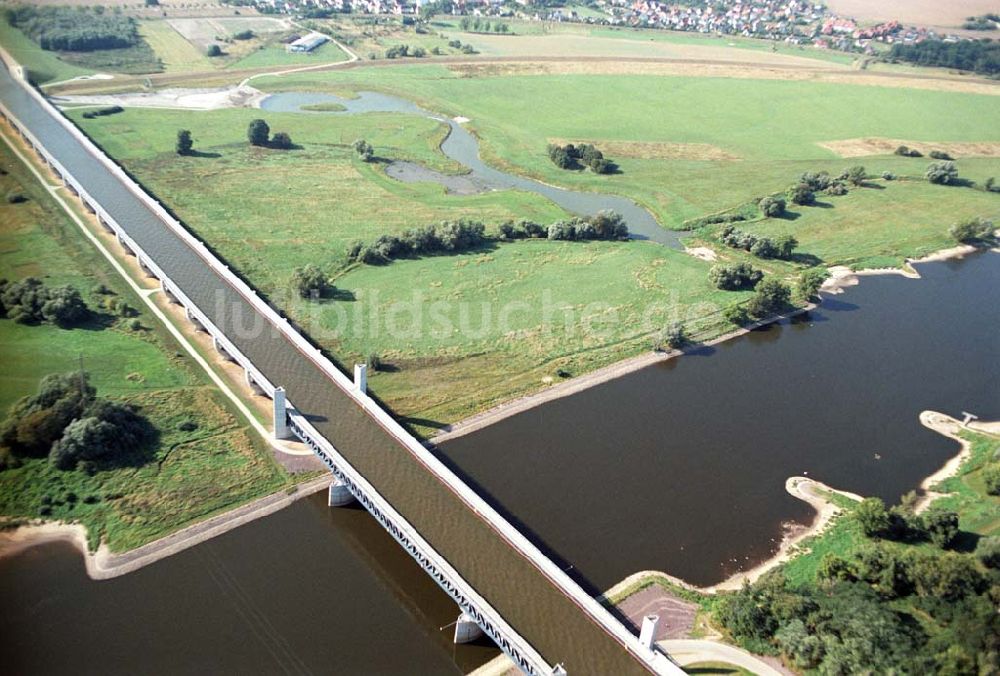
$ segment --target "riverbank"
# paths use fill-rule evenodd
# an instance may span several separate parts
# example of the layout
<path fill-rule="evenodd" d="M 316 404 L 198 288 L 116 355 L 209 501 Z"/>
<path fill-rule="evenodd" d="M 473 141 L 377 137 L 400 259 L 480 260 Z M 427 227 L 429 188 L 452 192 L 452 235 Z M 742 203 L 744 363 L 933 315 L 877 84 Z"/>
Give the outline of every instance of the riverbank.
<path fill-rule="evenodd" d="M 487 427 L 495 423 L 551 401 L 572 395 L 653 365 L 684 355 L 684 350 L 669 350 L 661 352 L 650 352 L 617 362 L 579 377 L 554 385 L 544 390 L 506 402 L 442 428 L 441 432 L 431 437 L 428 443 L 437 445 Z M 822 292 L 839 295 L 846 288 L 860 283 L 860 277 L 890 274 L 896 274 L 913 279 L 919 279 L 920 275 L 911 265 L 939 261 L 959 259 L 981 250 L 968 244 L 940 250 L 919 259 L 907 260 L 905 268 L 883 268 L 854 271 L 845 266 L 834 266 L 829 269 L 831 276 L 823 285 Z M 770 324 L 802 314 L 816 308 L 817 304 L 811 303 L 801 308 L 736 329 L 704 343 L 700 343 L 694 347 L 713 346 L 738 337 Z M 704 257 L 700 250 L 689 250 L 692 256 Z M 1000 253 L 1000 248 L 992 248 L 991 252 Z"/>
<path fill-rule="evenodd" d="M 787 562 L 802 552 L 798 547 L 806 540 L 821 533 L 844 510 L 827 496 L 833 493 L 858 503 L 865 498 L 854 493 L 835 489 L 821 482 L 805 477 L 789 477 L 784 487 L 788 493 L 808 503 L 816 512 L 809 526 L 795 525 L 787 529 L 775 554 L 748 570 L 737 573 L 715 585 L 700 587 L 661 571 L 642 571 L 629 576 L 605 592 L 601 599 L 617 605 L 650 584 L 660 582 L 701 594 L 715 594 L 721 591 L 735 591 L 756 581 L 766 573 Z M 933 411 L 922 411 L 918 417 L 922 425 L 954 440 L 961 446 L 959 452 L 948 460 L 941 468 L 925 478 L 919 485 L 922 495 L 915 508 L 918 513 L 928 508 L 932 502 L 947 494 L 933 491 L 933 487 L 946 479 L 957 476 L 962 465 L 970 456 L 972 443 L 958 434 L 964 429 L 1000 437 L 1000 421 L 991 422 L 973 421 L 967 426 L 948 415 Z"/>
<path fill-rule="evenodd" d="M 31 547 L 54 542 L 69 542 L 83 555 L 88 576 L 95 580 L 106 580 L 132 572 L 282 509 L 303 498 L 325 489 L 331 481 L 332 476 L 324 476 L 309 482 L 280 491 L 191 525 L 181 530 L 135 549 L 121 553 L 112 553 L 103 542 L 95 553 L 89 550 L 86 527 L 78 524 L 52 522 L 23 526 L 7 531 L 0 531 L 0 558 L 13 556 Z"/>

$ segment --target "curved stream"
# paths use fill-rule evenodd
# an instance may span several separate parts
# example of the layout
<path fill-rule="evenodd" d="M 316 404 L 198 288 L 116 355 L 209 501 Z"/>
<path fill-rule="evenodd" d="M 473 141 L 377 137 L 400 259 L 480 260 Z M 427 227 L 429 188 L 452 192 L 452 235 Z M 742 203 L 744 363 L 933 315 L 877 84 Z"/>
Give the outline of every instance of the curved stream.
<path fill-rule="evenodd" d="M 459 176 L 449 176 L 409 162 L 393 162 L 387 171 L 390 176 L 404 182 L 431 181 L 444 185 L 448 190 L 457 194 L 465 194 L 494 189 L 515 189 L 536 193 L 549 199 L 567 211 L 586 216 L 593 215 L 603 210 L 611 210 L 623 215 L 633 239 L 649 240 L 674 248 L 682 248 L 679 239 L 682 233 L 664 229 L 647 209 L 624 197 L 597 193 L 576 191 L 551 186 L 541 182 L 503 172 L 484 163 L 479 156 L 479 141 L 460 124 L 450 119 L 423 109 L 411 101 L 394 96 L 372 92 L 360 92 L 357 98 L 347 99 L 330 94 L 305 92 L 283 92 L 270 95 L 261 102 L 261 109 L 274 112 L 313 112 L 317 114 L 356 114 L 374 112 L 394 112 L 420 115 L 449 125 L 450 133 L 440 147 L 446 156 L 467 168 L 470 173 Z M 344 111 L 303 111 L 301 107 L 320 103 L 336 103 L 345 107 Z"/>

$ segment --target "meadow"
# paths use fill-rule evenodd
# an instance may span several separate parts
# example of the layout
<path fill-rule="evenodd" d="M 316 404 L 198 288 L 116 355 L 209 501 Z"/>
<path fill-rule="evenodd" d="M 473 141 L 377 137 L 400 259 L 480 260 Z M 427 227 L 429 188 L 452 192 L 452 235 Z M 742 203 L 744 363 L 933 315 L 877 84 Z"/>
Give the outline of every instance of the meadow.
<path fill-rule="evenodd" d="M 438 150 L 446 129 L 436 121 L 398 114 L 280 114 L 246 110 L 191 112 L 131 109 L 118 115 L 84 121 L 77 110 L 68 114 L 259 288 L 268 294 L 345 363 L 376 353 L 393 367 L 372 377 L 374 392 L 423 429 L 450 422 L 563 377 L 580 374 L 649 349 L 657 329 L 636 321 L 640 308 L 668 297 L 706 338 L 725 330 L 716 310 L 743 297 L 713 290 L 705 280 L 710 264 L 677 252 L 646 244 L 527 242 L 495 245 L 463 255 L 406 260 L 379 267 L 349 265 L 344 256 L 348 243 L 446 219 L 474 216 L 493 228 L 503 220 L 526 218 L 547 224 L 567 214 L 536 195 L 509 190 L 454 197 L 435 184 L 402 184 L 384 175 L 384 160 L 409 160 L 451 174 L 462 170 Z M 888 155 L 841 159 L 822 142 L 875 137 L 927 142 L 994 142 L 1000 116 L 990 95 L 772 79 L 525 72 L 517 67 L 420 64 L 258 77 L 253 83 L 263 90 L 384 91 L 413 99 L 433 111 L 470 118 L 484 157 L 504 169 L 565 187 L 626 195 L 647 206 L 669 228 L 689 227 L 686 221 L 731 208 L 790 187 L 804 171 L 839 172 L 860 163 L 876 178 L 887 170 L 902 180 L 879 180 L 813 207 L 793 207 L 789 216 L 745 225 L 760 234 L 794 234 L 803 255 L 792 263 L 753 261 L 770 273 L 792 278 L 803 265 L 885 266 L 950 245 L 946 229 L 960 217 L 1000 217 L 1000 196 L 980 189 L 931 185 L 921 178 L 929 160 Z M 543 289 L 576 310 L 605 301 L 621 321 L 599 337 L 548 333 L 540 340 L 538 316 L 526 316 L 520 324 L 402 340 L 342 316 L 397 306 L 419 291 L 426 302 L 448 301 L 447 325 L 477 324 L 487 310 L 494 318 L 507 304 L 524 300 L 536 309 Z M 621 173 L 605 175 L 556 169 L 544 149 L 551 140 L 589 141 L 606 147 Z M 339 295 L 319 304 L 292 299 L 288 282 L 295 267 L 312 261 L 333 276 Z M 289 151 L 249 148 L 242 132 L 253 117 L 265 117 L 273 130 L 288 131 L 299 148 Z M 1000 171 L 996 157 L 958 157 L 960 175 L 979 183 Z M 200 157 L 178 157 L 172 152 L 175 130 L 191 128 Z M 742 260 L 742 254 L 715 246 L 713 228 L 692 232 L 690 242 L 715 247 L 723 260 Z M 381 161 L 365 164 L 349 146 L 358 137 L 372 142 Z M 703 301 L 697 321 L 688 310 Z"/>
<path fill-rule="evenodd" d="M 86 525 L 92 547 L 104 539 L 114 552 L 137 547 L 207 516 L 291 484 L 287 475 L 274 461 L 269 450 L 237 416 L 227 399 L 201 374 L 127 286 L 6 147 L 0 145 L 0 162 L 7 174 L 0 176 L 0 194 L 19 192 L 29 198 L 24 203 L 0 203 L 0 276 L 13 281 L 36 275 L 48 285 L 72 284 L 99 316 L 77 328 L 65 329 L 48 324 L 24 325 L 0 318 L 0 352 L 5 368 L 0 404 L 5 411 L 15 400 L 35 392 L 42 376 L 85 368 L 100 395 L 135 404 L 156 428 L 159 438 L 144 464 L 99 471 L 92 476 L 80 471 L 59 471 L 45 459 L 26 459 L 21 467 L 0 471 L 0 515 L 7 526 L 42 516 Z M 119 319 L 100 309 L 100 300 L 113 294 L 135 310 L 133 318 Z M 102 284 L 108 291 L 98 294 L 93 290 Z"/>

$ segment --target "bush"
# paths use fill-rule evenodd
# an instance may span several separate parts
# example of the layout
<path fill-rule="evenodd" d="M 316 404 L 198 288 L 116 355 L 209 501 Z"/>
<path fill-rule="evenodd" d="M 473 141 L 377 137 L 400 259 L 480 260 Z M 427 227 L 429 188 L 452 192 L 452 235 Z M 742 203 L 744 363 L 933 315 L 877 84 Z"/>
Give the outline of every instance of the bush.
<path fill-rule="evenodd" d="M 370 162 L 374 156 L 374 150 L 371 144 L 369 144 L 365 139 L 358 139 L 353 143 L 353 147 L 358 157 L 365 162 Z"/>
<path fill-rule="evenodd" d="M 235 40 L 243 41 L 252 39 L 256 36 L 252 30 L 247 29 L 236 33 L 231 36 Z"/>
<path fill-rule="evenodd" d="M 740 304 L 734 304 L 724 309 L 723 316 L 728 322 L 738 326 L 742 326 L 750 322 L 751 318 L 747 309 L 747 308 Z"/>
<path fill-rule="evenodd" d="M 272 137 L 269 143 L 270 147 L 278 149 L 290 149 L 295 147 L 289 134 L 282 132 L 276 132 Z"/>
<path fill-rule="evenodd" d="M 85 417 L 74 420 L 67 425 L 60 439 L 53 445 L 49 454 L 49 461 L 59 469 L 66 470 L 74 469 L 79 462 L 101 460 L 133 449 L 148 440 L 152 434 L 152 427 L 132 406 L 105 400 L 96 400 L 85 413 Z"/>
<path fill-rule="evenodd" d="M 826 189 L 826 193 L 831 196 L 842 196 L 847 194 L 848 190 L 846 186 L 843 182 L 838 180 L 831 183 L 829 187 Z"/>
<path fill-rule="evenodd" d="M 5 316 L 20 324 L 38 324 L 46 321 L 64 328 L 75 326 L 87 318 L 89 311 L 78 290 L 67 285 L 47 289 L 39 279 L 30 276 L 19 282 L 10 283 L 5 280 L 0 284 L 0 316 Z"/>
<path fill-rule="evenodd" d="M 882 499 L 872 497 L 864 499 L 853 511 L 852 516 L 867 537 L 881 537 L 888 533 L 890 528 L 890 516 Z"/>
<path fill-rule="evenodd" d="M 821 191 L 827 189 L 832 181 L 827 171 L 822 171 L 817 173 L 809 172 L 803 173 L 800 178 L 800 183 L 806 185 L 811 191 Z"/>
<path fill-rule="evenodd" d="M 883 171 L 881 175 L 884 180 L 888 181 L 892 181 L 896 179 L 896 175 L 889 171 Z"/>
<path fill-rule="evenodd" d="M 864 167 L 859 165 L 855 165 L 847 169 L 844 174 L 845 178 L 853 185 L 858 186 L 862 185 L 867 177 L 866 171 Z"/>
<path fill-rule="evenodd" d="M 175 150 L 178 155 L 189 155 L 193 147 L 193 141 L 191 133 L 189 130 L 183 129 L 177 131 L 177 138 L 175 146 Z"/>
<path fill-rule="evenodd" d="M 763 277 L 763 273 L 748 263 L 741 263 L 733 265 L 714 265 L 709 272 L 709 281 L 718 288 L 725 290 L 731 290 L 752 289 Z"/>
<path fill-rule="evenodd" d="M 966 244 L 977 244 L 986 243 L 992 240 L 994 235 L 994 226 L 992 222 L 982 218 L 971 218 L 953 225 L 949 230 L 950 236 L 958 242 Z"/>
<path fill-rule="evenodd" d="M 315 264 L 308 264 L 302 267 L 296 268 L 293 272 L 291 282 L 293 288 L 301 298 L 319 298 L 327 296 L 333 288 L 329 283 L 327 276 Z"/>
<path fill-rule="evenodd" d="M 89 383 L 89 375 L 83 372 L 47 375 L 41 380 L 37 394 L 22 398 L 12 406 L 7 417 L 0 426 L 0 447 L 6 448 L 12 455 L 37 457 L 46 455 L 52 445 L 62 434 L 64 428 L 73 420 L 79 418 L 95 396 L 96 391 Z"/>
<path fill-rule="evenodd" d="M 948 161 L 936 162 L 930 165 L 925 173 L 926 178 L 933 184 L 947 185 L 954 184 L 958 178 L 958 173 L 954 162 Z"/>
<path fill-rule="evenodd" d="M 665 346 L 671 349 L 680 349 L 690 342 L 688 335 L 685 328 L 681 322 L 674 322 L 663 331 L 658 342 L 661 349 Z"/>
<path fill-rule="evenodd" d="M 578 169 L 585 165 L 595 173 L 603 174 L 612 173 L 617 169 L 617 165 L 604 157 L 602 152 L 594 146 L 589 144 L 582 144 L 578 145 L 570 144 L 563 146 L 555 144 L 548 144 L 547 151 L 550 160 L 561 169 Z"/>
<path fill-rule="evenodd" d="M 770 218 L 783 216 L 786 210 L 786 203 L 783 197 L 763 197 L 758 203 L 758 205 L 765 216 Z"/>
<path fill-rule="evenodd" d="M 223 54 L 222 50 L 219 45 L 213 43 L 208 46 L 206 50 L 206 56 L 212 58 L 222 56 Z"/>
<path fill-rule="evenodd" d="M 953 159 L 949 154 L 943 151 L 936 150 L 932 150 L 928 154 L 930 158 L 940 160 L 945 160 L 949 161 Z"/>
<path fill-rule="evenodd" d="M 959 522 L 957 513 L 932 506 L 922 516 L 924 530 L 928 539 L 942 549 L 950 547 L 959 533 Z"/>
<path fill-rule="evenodd" d="M 923 156 L 921 152 L 916 149 L 912 149 L 904 145 L 899 145 L 894 152 L 897 155 L 907 157 L 911 157 L 918 158 Z"/>
<path fill-rule="evenodd" d="M 250 145 L 262 147 L 268 145 L 270 134 L 270 129 L 267 123 L 262 119 L 255 119 L 248 124 L 247 135 Z"/>
<path fill-rule="evenodd" d="M 789 195 L 790 200 L 795 204 L 800 205 L 811 205 L 815 203 L 815 194 L 809 185 L 805 183 L 799 183 L 790 190 Z"/>
<path fill-rule="evenodd" d="M 22 193 L 18 191 L 11 191 L 7 193 L 6 198 L 7 203 L 12 204 L 17 204 L 27 202 L 27 197 Z"/>
<path fill-rule="evenodd" d="M 771 278 L 766 278 L 757 285 L 755 294 L 750 300 L 747 306 L 748 312 L 755 317 L 764 317 L 778 313 L 784 310 L 789 304 L 791 295 L 789 287 L 777 279 Z"/>
<path fill-rule="evenodd" d="M 824 268 L 811 268 L 801 273 L 798 284 L 798 291 L 804 299 L 810 300 L 817 296 L 822 285 L 830 276 L 828 271 Z"/>
<path fill-rule="evenodd" d="M 376 353 L 370 353 L 368 356 L 366 361 L 367 367 L 373 371 L 380 371 L 383 367 L 383 363 L 381 357 Z"/>
<path fill-rule="evenodd" d="M 994 462 L 985 466 L 982 471 L 982 477 L 987 493 L 991 495 L 1000 495 L 1000 463 Z"/>
<path fill-rule="evenodd" d="M 980 537 L 975 550 L 975 554 L 982 564 L 989 568 L 1000 568 L 1000 536 Z"/>

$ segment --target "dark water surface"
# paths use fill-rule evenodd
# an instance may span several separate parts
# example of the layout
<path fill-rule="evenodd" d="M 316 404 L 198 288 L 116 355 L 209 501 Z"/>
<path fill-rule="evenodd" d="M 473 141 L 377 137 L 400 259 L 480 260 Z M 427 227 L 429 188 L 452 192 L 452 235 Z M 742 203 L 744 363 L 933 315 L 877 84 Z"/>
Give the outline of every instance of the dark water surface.
<path fill-rule="evenodd" d="M 570 212 L 582 215 L 593 215 L 603 210 L 611 210 L 623 215 L 633 239 L 646 239 L 675 248 L 680 248 L 679 238 L 682 233 L 663 229 L 649 211 L 631 200 L 620 196 L 568 190 L 500 171 L 484 163 L 479 156 L 479 143 L 475 136 L 453 120 L 425 110 L 405 99 L 376 92 L 360 92 L 355 99 L 346 99 L 330 94 L 310 92 L 281 92 L 269 96 L 261 102 L 261 109 L 276 112 L 302 112 L 302 106 L 320 103 L 338 103 L 346 109 L 339 112 L 316 112 L 312 114 L 352 114 L 378 112 L 401 112 L 429 117 L 447 124 L 450 128 L 449 135 L 440 147 L 444 154 L 470 170 L 456 191 L 456 178 L 425 169 L 423 173 L 400 167 L 388 173 L 401 181 L 431 181 L 439 183 L 452 192 L 465 193 L 486 189 L 517 189 L 536 193 L 549 199 Z"/>
<path fill-rule="evenodd" d="M 438 630 L 456 619 L 459 610 L 367 513 L 359 509 L 327 508 L 323 492 L 278 513 L 128 575 L 99 583 L 87 579 L 81 556 L 69 544 L 44 545 L 0 562 L 0 642 L 3 646 L 3 673 L 11 674 L 86 673 L 103 674 L 361 674 L 454 674 L 468 671 L 498 653 L 486 645 L 454 646 L 450 640 L 453 629 Z"/>
<path fill-rule="evenodd" d="M 959 451 L 956 443 L 921 426 L 918 413 L 928 408 L 957 416 L 965 409 L 989 420 L 1000 416 L 1000 255 L 985 252 L 961 262 L 920 264 L 921 281 L 894 276 L 863 277 L 860 286 L 829 298 L 803 322 L 784 323 L 638 372 L 530 410 L 443 445 L 443 453 L 595 589 L 603 590 L 638 570 L 662 570 L 697 584 L 712 584 L 769 556 L 780 541 L 783 521 L 808 522 L 814 512 L 783 489 L 786 477 L 805 474 L 838 488 L 895 501 Z"/>

